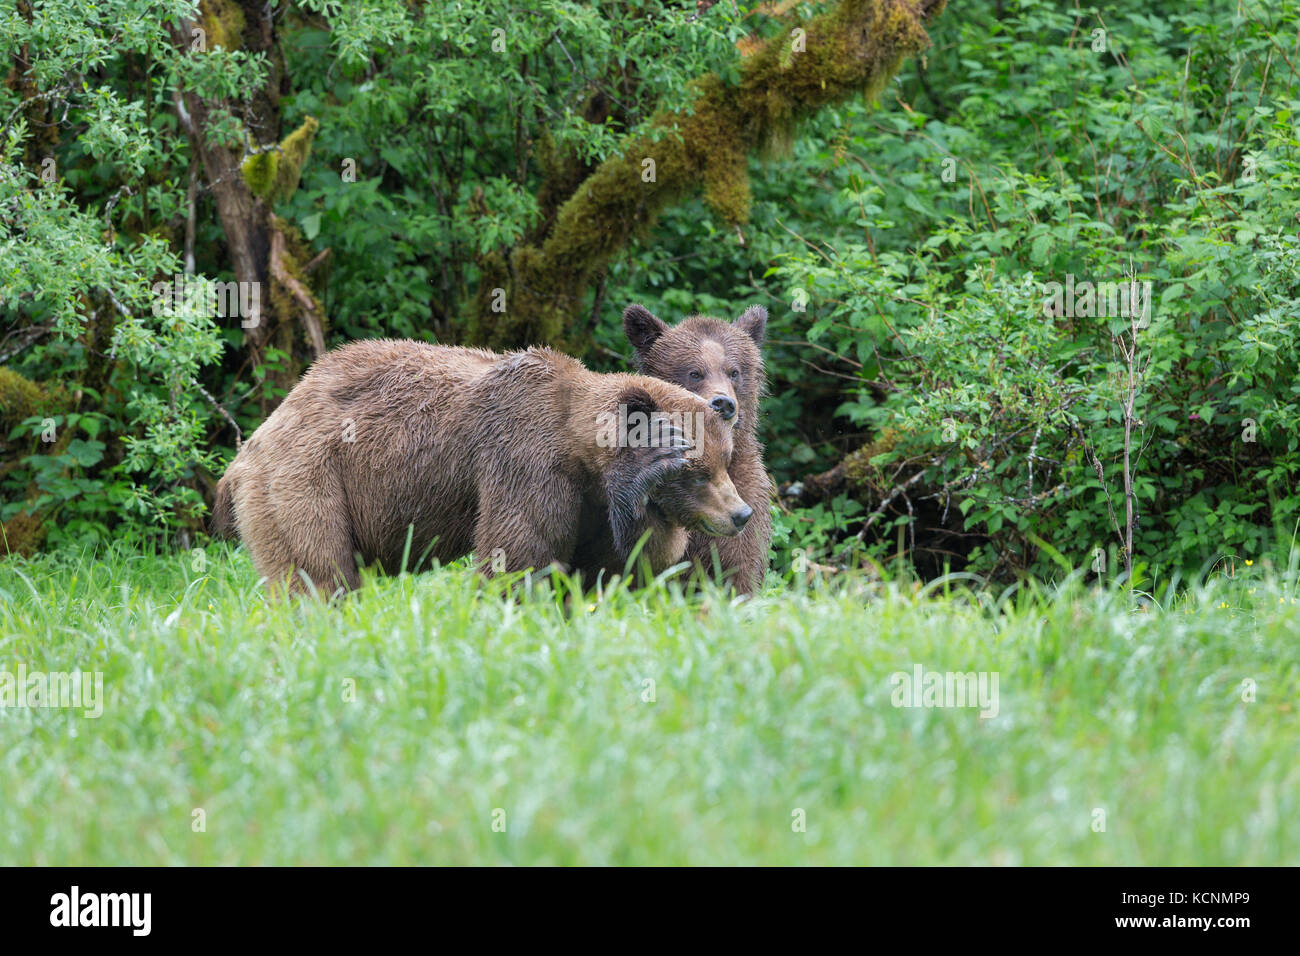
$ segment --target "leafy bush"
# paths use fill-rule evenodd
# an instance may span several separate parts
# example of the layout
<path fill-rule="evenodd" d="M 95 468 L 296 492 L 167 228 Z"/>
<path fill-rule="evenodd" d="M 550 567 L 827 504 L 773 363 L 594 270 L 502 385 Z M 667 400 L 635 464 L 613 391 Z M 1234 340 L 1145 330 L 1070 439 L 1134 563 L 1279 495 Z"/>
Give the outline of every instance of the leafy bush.
<path fill-rule="evenodd" d="M 1280 44 L 1300 26 L 1293 4 L 1248 4 L 1237 17 L 1212 12 L 1067 11 L 1029 0 L 997 20 L 988 9 L 941 23 L 925 83 L 930 107 L 876 114 L 867 133 L 853 139 L 864 168 L 841 177 L 839 197 L 859 210 L 860 237 L 839 236 L 788 254 L 777 274 L 809 295 L 807 339 L 836 353 L 857 371 L 839 415 L 891 441 L 864 449 L 844 462 L 850 480 L 873 507 L 923 468 L 926 474 L 888 508 L 893 522 L 913 522 L 903 497 L 963 518 L 946 526 L 980 536 L 966 556 L 977 571 L 1049 573 L 1057 559 L 1082 567 L 1114 544 L 1125 524 L 1122 477 L 1129 318 L 1096 316 L 1081 295 L 1066 314 L 1049 314 L 1050 282 L 1126 282 L 1130 271 L 1154 293 L 1136 336 L 1138 377 L 1132 438 L 1135 560 L 1154 573 L 1194 570 L 1221 553 L 1253 556 L 1289 539 L 1300 513 L 1297 403 L 1300 169 L 1300 79 Z"/>
<path fill-rule="evenodd" d="M 0 55 L 8 62 L 26 62 L 39 94 L 32 100 L 18 81 L 0 88 L 0 112 L 12 119 L 0 141 L 0 329 L 10 382 L 26 383 L 40 399 L 40 414 L 26 414 L 25 403 L 0 403 L 4 544 L 13 551 L 171 532 L 193 526 L 205 507 L 200 472 L 215 466 L 219 455 L 208 434 L 214 415 L 199 378 L 221 354 L 221 343 L 212 314 L 196 307 L 159 311 L 151 287 L 156 276 L 170 279 L 183 270 L 175 238 L 183 221 L 185 188 L 175 169 L 188 164 L 185 141 L 165 107 L 186 60 L 171 41 L 164 21 L 190 12 L 189 3 L 111 0 L 101 4 L 55 3 L 8 12 L 0 36 Z M 50 99 L 59 104 L 58 124 L 29 121 L 27 110 Z M 241 75 L 234 66 L 221 72 L 225 83 L 238 85 Z M 245 65 L 243 77 L 257 76 L 257 64 Z M 76 134 L 60 140 L 60 127 Z"/>

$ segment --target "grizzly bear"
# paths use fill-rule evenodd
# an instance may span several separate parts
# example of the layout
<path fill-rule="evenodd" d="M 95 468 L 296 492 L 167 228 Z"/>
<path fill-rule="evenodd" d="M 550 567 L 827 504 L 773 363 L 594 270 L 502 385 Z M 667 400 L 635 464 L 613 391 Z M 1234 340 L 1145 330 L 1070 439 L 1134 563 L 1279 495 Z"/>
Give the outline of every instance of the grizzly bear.
<path fill-rule="evenodd" d="M 719 416 L 734 425 L 734 451 L 728 471 L 739 495 L 753 510 L 754 516 L 741 534 L 724 540 L 691 533 L 686 556 L 707 570 L 718 569 L 739 593 L 748 594 L 760 588 L 768 566 L 772 531 L 770 510 L 771 486 L 763 461 L 763 447 L 757 436 L 759 402 L 766 385 L 761 351 L 767 317 L 765 308 L 753 305 L 733 322 L 695 315 L 671 327 L 638 304 L 624 310 L 624 330 L 635 351 L 635 363 L 640 373 L 682 386 L 702 397 Z"/>
<path fill-rule="evenodd" d="M 256 569 L 276 592 L 287 578 L 290 591 L 327 593 L 359 587 L 358 563 L 376 562 L 390 574 L 424 554 L 448 562 L 473 550 L 485 574 L 557 567 L 578 571 L 587 582 L 604 572 L 621 574 L 643 533 L 650 532 L 641 553 L 655 574 L 682 559 L 690 533 L 737 535 L 753 513 L 734 489 L 727 472 L 733 449 L 732 428 L 688 390 L 645 376 L 593 373 L 572 358 L 542 348 L 504 354 L 399 340 L 354 342 L 321 357 L 240 450 L 217 486 L 213 529 L 228 536 L 235 530 L 250 550 Z"/>

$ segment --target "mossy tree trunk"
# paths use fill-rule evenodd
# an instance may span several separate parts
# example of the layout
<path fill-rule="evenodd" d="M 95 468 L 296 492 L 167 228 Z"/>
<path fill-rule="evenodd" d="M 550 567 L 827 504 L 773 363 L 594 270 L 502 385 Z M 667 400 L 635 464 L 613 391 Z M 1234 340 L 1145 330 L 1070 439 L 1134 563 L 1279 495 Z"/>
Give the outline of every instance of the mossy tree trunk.
<path fill-rule="evenodd" d="M 45 416 L 61 412 L 67 407 L 68 395 L 61 386 L 52 387 L 29 380 L 8 367 L 0 366 L 0 478 L 21 467 L 27 454 L 31 454 L 33 439 L 19 439 L 11 441 L 8 437 L 23 421 L 33 416 Z M 40 550 L 48 530 L 46 520 L 48 508 L 39 508 L 40 489 L 31 481 L 24 492 L 25 509 L 5 521 L 0 521 L 0 559 L 11 554 L 31 555 Z M 52 455 L 63 454 L 74 433 L 72 429 L 63 429 L 56 442 L 41 449 Z"/>
<path fill-rule="evenodd" d="M 172 32 L 175 45 L 198 56 L 218 46 L 263 55 L 268 67 L 266 83 L 239 102 L 208 99 L 188 90 L 181 90 L 177 112 L 194 149 L 225 236 L 231 271 L 242 286 L 259 290 L 248 302 L 252 314 L 239 316 L 251 364 L 259 365 L 266 351 L 273 347 L 290 356 L 289 366 L 267 377 L 268 384 L 287 389 L 296 379 L 302 367 L 322 351 L 325 322 L 323 310 L 303 277 L 300 264 L 309 258 L 296 231 L 272 214 L 273 203 L 287 198 L 296 187 L 318 125 L 313 118 L 282 140 L 279 94 L 285 68 L 273 17 L 276 9 L 260 0 L 201 0 L 199 21 L 183 21 Z M 209 135 L 216 120 L 228 114 L 239 117 L 249 137 L 246 146 L 234 147 L 212 141 Z M 262 409 L 267 412 L 276 401 L 263 393 Z"/>
<path fill-rule="evenodd" d="M 930 45 L 924 25 L 941 11 L 947 0 L 844 0 L 823 15 L 788 27 L 778 36 L 753 48 L 741 63 L 739 84 L 727 85 L 714 73 L 696 80 L 697 94 L 691 112 L 656 114 L 647 134 L 631 141 L 622 153 L 604 161 L 574 189 L 547 224 L 549 228 L 506 253 L 488 256 L 480 263 L 482 277 L 468 323 L 470 341 L 499 349 L 543 341 L 581 353 L 589 330 L 578 321 L 589 284 L 636 235 L 644 233 L 662 210 L 702 187 L 707 202 L 725 220 L 738 226 L 746 221 L 751 201 L 746 167 L 750 156 L 790 139 L 796 123 L 824 107 L 856 96 L 875 96 L 906 60 Z"/>

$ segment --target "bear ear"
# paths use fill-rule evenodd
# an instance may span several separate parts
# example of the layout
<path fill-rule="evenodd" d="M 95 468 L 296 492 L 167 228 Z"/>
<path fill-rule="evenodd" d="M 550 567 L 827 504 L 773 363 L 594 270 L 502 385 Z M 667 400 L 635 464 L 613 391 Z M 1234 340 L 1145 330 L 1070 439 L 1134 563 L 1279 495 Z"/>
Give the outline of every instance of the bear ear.
<path fill-rule="evenodd" d="M 642 306 L 635 304 L 628 307 L 623 314 L 624 329 L 628 339 L 639 355 L 649 350 L 661 335 L 668 329 L 667 325 Z"/>
<path fill-rule="evenodd" d="M 762 305 L 755 305 L 747 309 L 734 321 L 733 326 L 749 335 L 757 345 L 761 346 L 764 340 L 766 323 L 768 315 L 767 311 Z"/>
<path fill-rule="evenodd" d="M 648 417 L 658 410 L 656 402 L 646 389 L 638 385 L 632 385 L 622 391 L 618 398 L 618 405 L 625 406 L 628 415 L 638 412 Z"/>

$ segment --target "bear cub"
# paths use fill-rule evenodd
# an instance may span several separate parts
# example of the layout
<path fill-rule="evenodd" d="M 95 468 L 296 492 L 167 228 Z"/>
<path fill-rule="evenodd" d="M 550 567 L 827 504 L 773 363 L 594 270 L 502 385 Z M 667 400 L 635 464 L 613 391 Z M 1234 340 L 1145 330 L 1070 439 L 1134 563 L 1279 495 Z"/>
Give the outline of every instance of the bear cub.
<path fill-rule="evenodd" d="M 630 305 L 623 314 L 625 332 L 634 349 L 637 369 L 643 374 L 682 386 L 703 398 L 719 416 L 734 427 L 734 450 L 728 472 L 740 497 L 753 509 L 754 515 L 741 534 L 722 541 L 692 531 L 686 557 L 710 572 L 715 568 L 714 553 L 723 576 L 740 593 L 749 594 L 760 588 L 768 566 L 772 532 L 770 509 L 772 489 L 763 461 L 763 447 L 757 436 L 758 405 L 766 384 L 761 350 L 768 313 L 762 306 L 752 306 L 732 322 L 695 315 L 671 327 L 640 305 Z"/>
<path fill-rule="evenodd" d="M 392 573 L 428 554 L 445 563 L 474 551 L 484 574 L 561 566 L 592 581 L 602 573 L 622 573 L 635 545 L 649 531 L 642 554 L 655 574 L 683 559 L 689 534 L 736 535 L 754 513 L 736 492 L 727 470 L 733 454 L 733 429 L 694 394 L 652 377 L 593 373 L 571 358 L 544 348 L 504 354 L 409 341 L 375 340 L 348 344 L 321 357 L 244 445 L 217 486 L 214 529 L 243 539 L 261 576 L 276 590 L 331 592 L 359 586 L 358 558 Z"/>

